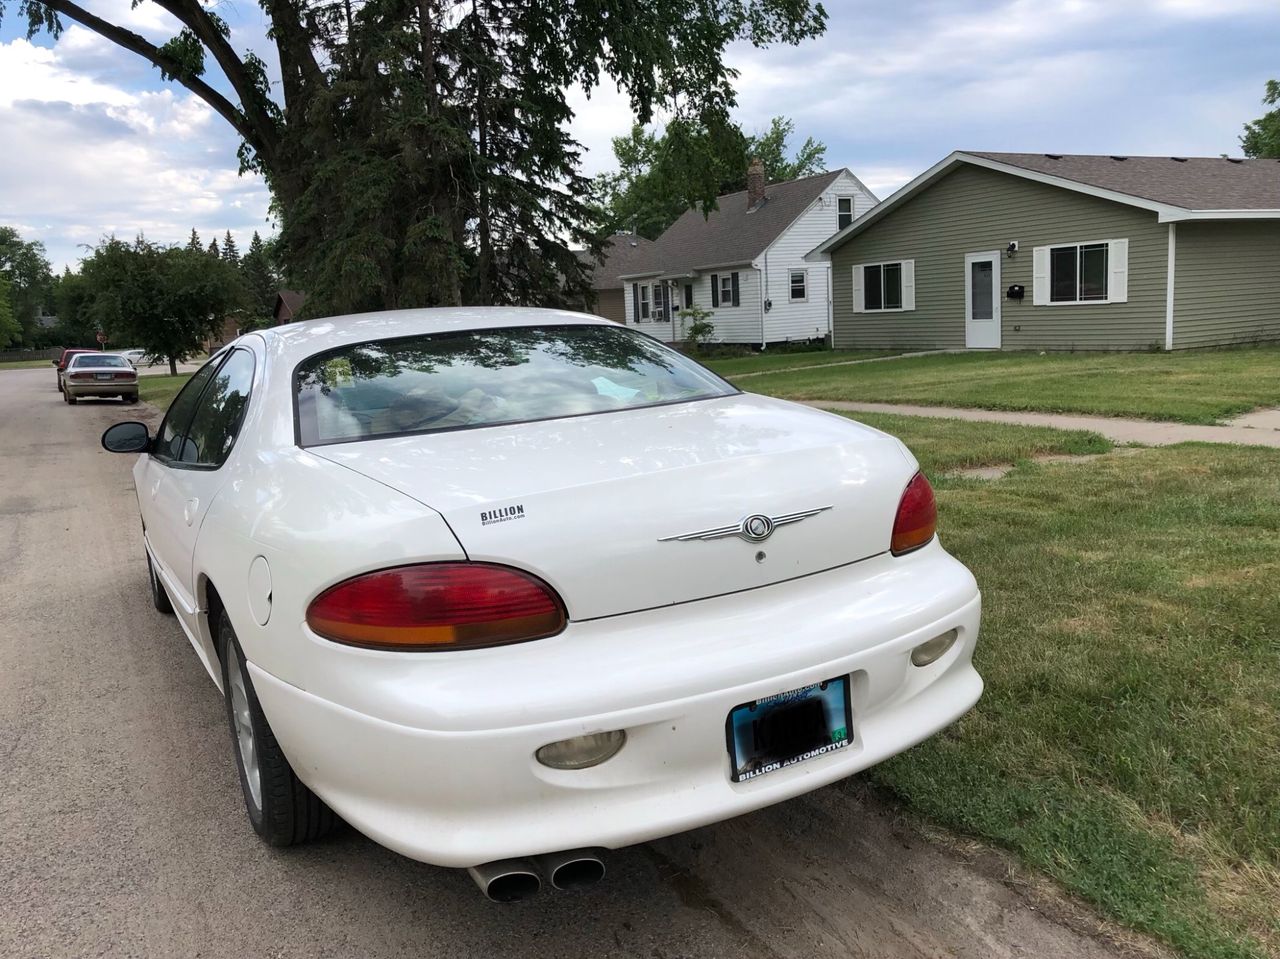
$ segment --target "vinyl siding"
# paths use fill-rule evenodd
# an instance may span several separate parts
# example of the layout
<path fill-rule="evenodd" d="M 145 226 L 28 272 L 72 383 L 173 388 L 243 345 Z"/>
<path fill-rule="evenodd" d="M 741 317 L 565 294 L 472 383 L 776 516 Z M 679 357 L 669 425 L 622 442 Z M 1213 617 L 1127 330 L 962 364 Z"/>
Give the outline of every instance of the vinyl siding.
<path fill-rule="evenodd" d="M 1174 347 L 1178 349 L 1280 339 L 1280 224 L 1261 221 L 1211 222 L 1185 221 L 1177 224 L 1175 275 Z"/>
<path fill-rule="evenodd" d="M 876 202 L 848 171 L 844 171 L 767 250 L 758 262 L 767 277 L 766 296 L 773 304 L 766 316 L 766 338 L 768 342 L 822 338 L 829 333 L 829 265 L 825 262 L 805 262 L 805 255 L 837 231 L 839 197 L 852 197 L 855 217 L 868 211 Z M 802 302 L 790 303 L 790 274 L 792 270 L 807 270 L 807 299 Z"/>
<path fill-rule="evenodd" d="M 1164 342 L 1167 232 L 1154 213 L 978 167 L 961 166 L 831 253 L 836 348 L 964 349 L 965 345 L 965 254 L 1005 249 L 1012 240 L 1019 243 L 1017 255 L 1001 259 L 1002 349 L 1072 350 L 1145 349 Z M 1036 246 L 1128 238 L 1129 242 L 1128 299 L 1126 303 L 1032 306 L 1032 250 Z M 917 309 L 908 312 L 853 313 L 852 268 L 855 264 L 914 259 Z M 1013 283 L 1025 286 L 1025 299 L 1019 303 L 1003 297 Z"/>
<path fill-rule="evenodd" d="M 750 266 L 745 264 L 718 272 L 739 274 L 739 307 L 712 306 L 711 274 L 702 274 L 692 278 L 675 280 L 672 298 L 674 313 L 683 307 L 683 294 L 686 283 L 694 286 L 694 300 L 697 305 L 713 314 L 710 319 L 715 327 L 714 341 L 726 343 L 759 344 L 761 337 L 761 319 L 760 282 L 757 272 Z M 682 323 L 644 321 L 637 323 L 633 315 L 632 284 L 628 283 L 624 290 L 624 307 L 625 323 L 668 342 L 683 338 Z"/>
<path fill-rule="evenodd" d="M 622 289 L 614 288 L 596 291 L 596 301 L 594 307 L 590 312 L 601 317 L 620 323 L 625 323 L 624 293 Z"/>

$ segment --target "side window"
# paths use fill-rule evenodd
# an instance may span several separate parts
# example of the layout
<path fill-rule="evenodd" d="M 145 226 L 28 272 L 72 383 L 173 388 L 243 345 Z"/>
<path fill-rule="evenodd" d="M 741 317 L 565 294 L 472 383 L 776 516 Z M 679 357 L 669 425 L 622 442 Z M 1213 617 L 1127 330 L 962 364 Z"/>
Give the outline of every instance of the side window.
<path fill-rule="evenodd" d="M 217 356 L 194 374 L 170 405 L 159 430 L 153 454 L 156 458 L 167 461 L 179 458 L 181 440 L 191 419 L 192 413 L 204 389 L 223 360 L 223 356 Z"/>
<path fill-rule="evenodd" d="M 218 371 L 197 405 L 180 457 L 183 462 L 198 466 L 216 469 L 224 463 L 234 444 L 248 404 L 254 372 L 254 359 L 250 352 L 239 349 L 234 351 Z"/>

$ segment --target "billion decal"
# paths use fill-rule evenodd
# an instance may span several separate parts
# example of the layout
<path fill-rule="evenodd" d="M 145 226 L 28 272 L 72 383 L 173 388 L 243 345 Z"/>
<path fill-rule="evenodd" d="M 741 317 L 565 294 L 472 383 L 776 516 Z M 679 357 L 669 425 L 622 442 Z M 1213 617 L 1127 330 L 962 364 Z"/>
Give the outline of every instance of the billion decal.
<path fill-rule="evenodd" d="M 523 519 L 525 514 L 524 506 L 519 503 L 518 505 L 491 510 L 483 511 L 480 514 L 481 525 L 485 526 L 517 519 Z"/>

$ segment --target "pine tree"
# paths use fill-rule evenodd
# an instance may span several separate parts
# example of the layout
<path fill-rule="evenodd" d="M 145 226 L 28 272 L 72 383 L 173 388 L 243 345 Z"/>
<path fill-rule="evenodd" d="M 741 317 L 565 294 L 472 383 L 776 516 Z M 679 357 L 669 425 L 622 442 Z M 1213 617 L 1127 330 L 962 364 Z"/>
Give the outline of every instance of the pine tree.
<path fill-rule="evenodd" d="M 221 253 L 222 259 L 234 265 L 238 266 L 240 262 L 240 256 L 233 237 L 229 230 L 227 230 L 224 237 Z"/>
<path fill-rule="evenodd" d="M 187 249 L 195 251 L 199 251 L 203 250 L 202 242 L 196 229 L 192 228 L 190 239 L 187 245 Z"/>
<path fill-rule="evenodd" d="M 217 240 L 215 237 L 210 243 L 207 249 L 208 254 L 215 258 L 221 259 L 221 256 Z"/>
<path fill-rule="evenodd" d="M 240 272 L 249 296 L 249 308 L 250 318 L 257 321 L 255 325 L 266 325 L 270 322 L 279 285 L 278 279 L 273 270 L 269 253 L 256 230 L 246 253 L 240 260 Z"/>

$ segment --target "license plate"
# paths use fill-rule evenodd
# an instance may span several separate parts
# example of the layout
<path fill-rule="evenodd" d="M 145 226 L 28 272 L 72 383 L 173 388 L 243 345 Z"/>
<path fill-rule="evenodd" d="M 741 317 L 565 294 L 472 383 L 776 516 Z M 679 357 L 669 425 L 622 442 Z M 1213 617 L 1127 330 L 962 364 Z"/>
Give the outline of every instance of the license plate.
<path fill-rule="evenodd" d="M 743 782 L 813 758 L 849 747 L 852 741 L 852 715 L 848 675 L 737 706 L 727 715 L 726 734 L 731 764 L 731 777 L 734 782 Z"/>
<path fill-rule="evenodd" d="M 100 381 L 105 380 L 110 380 L 114 377 L 112 373 L 95 373 L 95 379 Z"/>

